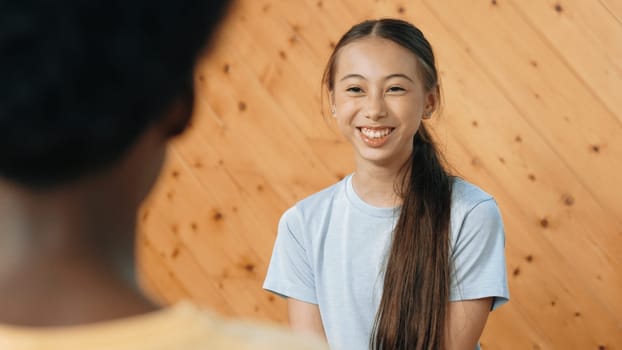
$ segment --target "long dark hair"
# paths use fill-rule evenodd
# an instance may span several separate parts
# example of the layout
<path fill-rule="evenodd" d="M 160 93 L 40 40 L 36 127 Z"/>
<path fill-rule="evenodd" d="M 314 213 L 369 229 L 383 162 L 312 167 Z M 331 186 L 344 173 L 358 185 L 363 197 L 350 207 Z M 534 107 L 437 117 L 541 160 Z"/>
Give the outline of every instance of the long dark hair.
<path fill-rule="evenodd" d="M 413 138 L 413 153 L 404 168 L 402 182 L 397 184 L 396 190 L 403 202 L 400 215 L 393 233 L 393 239 L 384 275 L 383 293 L 377 312 L 369 347 L 376 350 L 413 349 L 440 349 L 444 335 L 450 284 L 449 237 L 450 210 L 452 179 L 445 168 L 443 158 L 423 123 Z M 438 76 L 433 52 L 431 46 L 420 30 L 408 22 L 395 19 L 367 20 L 352 27 L 337 43 L 324 72 L 323 81 L 330 93 L 334 88 L 335 63 L 340 49 L 348 44 L 365 37 L 374 36 L 386 39 L 398 44 L 415 54 L 426 93 L 438 88 Z"/>

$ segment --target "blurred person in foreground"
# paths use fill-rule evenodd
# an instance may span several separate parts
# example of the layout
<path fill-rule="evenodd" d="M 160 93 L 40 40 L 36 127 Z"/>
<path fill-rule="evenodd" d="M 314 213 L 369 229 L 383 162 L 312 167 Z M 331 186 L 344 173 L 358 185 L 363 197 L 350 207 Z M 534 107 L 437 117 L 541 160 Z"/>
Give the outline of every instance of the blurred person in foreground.
<path fill-rule="evenodd" d="M 192 102 L 192 74 L 195 61 L 226 10 L 226 1 L 72 1 L 42 2 L 1 0 L 0 6 L 0 212 L 0 349 L 316 349 L 324 346 L 312 338 L 301 338 L 279 328 L 224 320 L 187 302 L 161 308 L 142 294 L 135 282 L 134 263 L 136 212 L 158 177 L 164 159 L 167 142 L 183 131 L 190 119 Z"/>

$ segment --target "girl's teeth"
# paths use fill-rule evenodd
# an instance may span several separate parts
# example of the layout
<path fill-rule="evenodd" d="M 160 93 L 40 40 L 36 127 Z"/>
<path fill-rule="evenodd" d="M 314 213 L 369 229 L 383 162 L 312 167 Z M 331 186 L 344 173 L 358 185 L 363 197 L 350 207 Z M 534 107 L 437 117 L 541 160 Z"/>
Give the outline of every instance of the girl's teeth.
<path fill-rule="evenodd" d="M 383 137 L 387 135 L 391 132 L 391 129 L 374 130 L 365 128 L 361 128 L 362 133 L 369 138 L 379 138 Z"/>

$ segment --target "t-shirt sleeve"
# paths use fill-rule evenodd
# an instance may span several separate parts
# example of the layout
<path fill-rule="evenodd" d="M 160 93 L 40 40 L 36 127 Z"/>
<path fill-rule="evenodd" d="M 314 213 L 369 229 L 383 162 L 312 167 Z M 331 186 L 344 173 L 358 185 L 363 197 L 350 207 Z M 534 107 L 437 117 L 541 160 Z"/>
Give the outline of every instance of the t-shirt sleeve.
<path fill-rule="evenodd" d="M 453 271 L 451 280 L 450 301 L 470 300 L 490 297 L 494 298 L 492 310 L 509 301 L 509 294 L 504 250 L 505 246 L 505 239 L 503 223 L 496 202 L 492 198 L 480 202 L 468 211 L 461 225 L 452 250 Z"/>
<path fill-rule="evenodd" d="M 313 304 L 317 304 L 314 279 L 314 275 L 308 252 L 309 247 L 305 243 L 304 234 L 296 207 L 293 207 L 284 213 L 279 222 L 277 236 L 268 269 L 263 288 L 284 297 L 289 297 Z"/>

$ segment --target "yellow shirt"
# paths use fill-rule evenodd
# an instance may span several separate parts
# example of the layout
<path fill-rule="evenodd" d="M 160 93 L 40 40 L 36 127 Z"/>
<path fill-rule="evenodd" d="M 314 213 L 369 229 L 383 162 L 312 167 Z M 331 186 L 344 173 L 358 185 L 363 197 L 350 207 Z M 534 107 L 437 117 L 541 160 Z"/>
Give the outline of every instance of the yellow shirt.
<path fill-rule="evenodd" d="M 244 322 L 224 320 L 214 315 L 200 310 L 190 303 L 182 302 L 171 307 L 149 314 L 113 321 L 77 326 L 38 328 L 0 325 L 0 349 L 21 350 L 38 350 L 42 349 L 57 350 L 100 350 L 104 349 L 125 350 L 159 350 L 180 349 L 187 350 L 210 349 L 259 349 L 272 350 L 287 349 L 306 350 L 327 349 L 326 345 L 318 339 L 302 335 L 295 335 L 284 329 L 276 326 L 262 325 Z"/>

